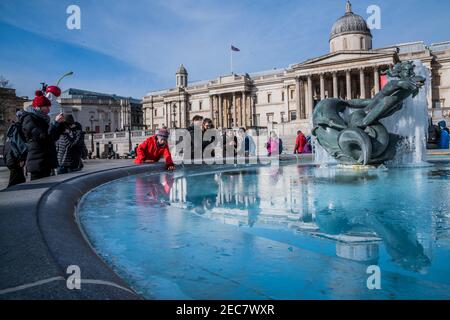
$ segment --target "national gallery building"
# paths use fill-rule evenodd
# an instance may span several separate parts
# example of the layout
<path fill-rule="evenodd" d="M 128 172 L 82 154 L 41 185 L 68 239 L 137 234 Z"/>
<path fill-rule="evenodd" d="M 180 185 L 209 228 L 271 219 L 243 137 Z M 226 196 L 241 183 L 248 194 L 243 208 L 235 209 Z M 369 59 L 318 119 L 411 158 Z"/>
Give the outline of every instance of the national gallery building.
<path fill-rule="evenodd" d="M 294 129 L 302 129 L 309 133 L 312 113 L 316 104 L 323 99 L 332 97 L 344 99 L 361 98 L 371 98 L 380 90 L 384 80 L 382 73 L 398 61 L 411 60 L 420 60 L 429 69 L 432 81 L 428 94 L 430 114 L 435 120 L 450 119 L 450 41 L 427 46 L 422 42 L 395 45 L 390 47 L 376 49 L 372 48 L 372 34 L 364 18 L 352 12 L 351 4 L 347 2 L 345 14 L 334 23 L 329 39 L 330 53 L 292 65 L 287 68 L 245 75 L 232 74 L 211 80 L 193 83 L 188 83 L 188 72 L 182 64 L 176 73 L 176 87 L 165 90 L 150 93 L 144 97 L 143 104 L 145 125 L 150 129 L 155 129 L 165 126 L 172 128 L 186 128 L 194 115 L 201 115 L 206 118 L 211 118 L 217 128 L 254 127 L 271 127 L 277 124 L 289 125 Z"/>

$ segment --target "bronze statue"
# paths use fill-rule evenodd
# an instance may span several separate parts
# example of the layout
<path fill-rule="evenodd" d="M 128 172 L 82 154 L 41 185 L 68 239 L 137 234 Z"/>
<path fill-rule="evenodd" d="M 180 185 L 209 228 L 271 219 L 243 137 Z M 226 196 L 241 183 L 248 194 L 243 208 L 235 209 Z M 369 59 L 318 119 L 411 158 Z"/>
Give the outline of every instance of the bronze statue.
<path fill-rule="evenodd" d="M 373 99 L 354 99 L 346 101 L 339 99 L 326 99 L 319 102 L 314 111 L 313 118 L 313 134 L 317 139 L 318 143 L 333 157 L 342 163 L 356 165 L 379 165 L 394 158 L 396 153 L 396 147 L 402 137 L 388 132 L 387 129 L 378 121 L 392 115 L 403 108 L 403 101 L 410 96 L 416 96 L 425 83 L 425 78 L 415 75 L 413 61 L 398 63 L 385 73 L 392 78 Z M 344 119 L 343 113 L 348 109 L 355 109 L 348 118 Z"/>

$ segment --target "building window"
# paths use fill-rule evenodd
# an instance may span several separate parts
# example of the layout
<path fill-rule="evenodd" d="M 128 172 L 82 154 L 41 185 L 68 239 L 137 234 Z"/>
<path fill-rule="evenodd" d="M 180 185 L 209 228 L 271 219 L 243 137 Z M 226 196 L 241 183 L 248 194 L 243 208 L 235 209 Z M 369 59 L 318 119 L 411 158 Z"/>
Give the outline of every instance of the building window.
<path fill-rule="evenodd" d="M 286 101 L 285 100 L 285 94 L 283 90 L 281 97 L 282 102 Z"/>
<path fill-rule="evenodd" d="M 154 116 L 157 117 L 158 110 L 155 108 L 154 112 Z"/>
<path fill-rule="evenodd" d="M 363 37 L 361 37 L 360 40 L 360 45 L 362 50 L 365 50 L 365 42 Z"/>
<path fill-rule="evenodd" d="M 267 113 L 267 123 L 273 123 L 274 117 L 274 113 Z"/>
<path fill-rule="evenodd" d="M 280 115 L 280 119 L 281 123 L 287 122 L 286 121 L 285 116 L 285 112 L 281 112 Z"/>
<path fill-rule="evenodd" d="M 256 114 L 255 117 L 255 121 L 254 126 L 260 126 L 260 114 Z"/>
<path fill-rule="evenodd" d="M 201 112 L 202 108 L 202 101 L 200 101 L 199 104 L 199 109 Z"/>
<path fill-rule="evenodd" d="M 293 121 L 297 120 L 297 115 L 296 111 L 290 111 L 289 114 L 289 120 L 292 121 Z"/>
<path fill-rule="evenodd" d="M 290 99 L 293 100 L 294 98 L 294 90 L 290 90 Z"/>
<path fill-rule="evenodd" d="M 270 94 L 267 94 L 267 102 L 270 103 L 271 103 L 271 100 L 272 94 L 268 93 Z"/>

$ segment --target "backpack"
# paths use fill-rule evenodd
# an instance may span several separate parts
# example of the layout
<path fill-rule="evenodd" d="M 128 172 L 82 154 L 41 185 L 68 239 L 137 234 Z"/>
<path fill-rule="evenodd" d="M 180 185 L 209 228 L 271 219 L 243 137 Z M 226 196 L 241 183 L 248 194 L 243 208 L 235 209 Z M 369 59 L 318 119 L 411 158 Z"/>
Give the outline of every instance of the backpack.
<path fill-rule="evenodd" d="M 27 157 L 28 150 L 25 138 L 23 134 L 21 122 L 14 122 L 9 128 L 6 135 L 5 144 L 9 146 L 9 151 L 7 155 L 5 155 L 5 159 L 11 155 L 15 161 L 25 161 Z"/>

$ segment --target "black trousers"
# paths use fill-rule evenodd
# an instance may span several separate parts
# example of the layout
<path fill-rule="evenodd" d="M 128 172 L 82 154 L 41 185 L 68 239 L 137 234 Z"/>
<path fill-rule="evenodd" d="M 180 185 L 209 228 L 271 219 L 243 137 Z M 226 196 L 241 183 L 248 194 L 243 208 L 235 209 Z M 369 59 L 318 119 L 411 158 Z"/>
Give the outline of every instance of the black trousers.
<path fill-rule="evenodd" d="M 24 183 L 26 182 L 26 178 L 24 174 L 24 169 L 19 166 L 14 166 L 16 167 L 9 168 L 10 174 L 9 183 L 7 188 L 11 187 L 18 184 Z"/>
<path fill-rule="evenodd" d="M 30 173 L 31 177 L 31 181 L 32 181 L 48 177 L 52 176 L 51 175 L 51 173 L 52 169 L 45 169 L 38 172 L 32 172 Z"/>

